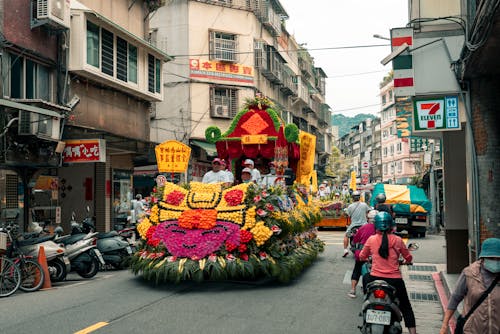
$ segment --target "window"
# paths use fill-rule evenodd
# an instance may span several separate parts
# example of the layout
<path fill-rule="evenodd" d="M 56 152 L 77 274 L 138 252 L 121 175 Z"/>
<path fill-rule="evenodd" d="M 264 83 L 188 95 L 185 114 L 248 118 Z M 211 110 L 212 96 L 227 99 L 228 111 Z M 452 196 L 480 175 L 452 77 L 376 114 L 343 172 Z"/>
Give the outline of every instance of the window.
<path fill-rule="evenodd" d="M 237 97 L 237 90 L 229 88 L 221 87 L 213 87 L 210 92 L 211 104 L 211 116 L 218 118 L 232 118 L 236 115 L 237 111 L 238 104 Z"/>
<path fill-rule="evenodd" d="M 160 93 L 161 91 L 161 64 L 160 60 L 155 58 L 152 54 L 148 54 L 148 90 L 153 93 Z"/>
<path fill-rule="evenodd" d="M 215 60 L 219 60 L 233 62 L 237 60 L 236 56 L 237 48 L 237 39 L 236 35 L 219 32 L 211 31 L 210 34 L 210 59 Z"/>
<path fill-rule="evenodd" d="M 124 82 L 128 82 L 137 83 L 137 60 L 138 52 L 137 47 L 129 43 L 124 39 L 116 36 L 111 32 L 98 26 L 87 20 L 87 64 L 91 65 L 100 69 L 102 73 L 115 77 Z M 159 85 L 155 81 L 152 92 L 155 92 Z M 116 50 L 116 60 L 115 57 L 115 48 Z M 155 71 L 155 77 L 157 74 L 155 69 Z"/>
<path fill-rule="evenodd" d="M 99 26 L 96 25 L 89 21 L 87 21 L 87 64 L 97 67 L 99 67 L 99 55 L 100 51 L 99 32 Z"/>
<path fill-rule="evenodd" d="M 388 151 L 387 147 L 384 147 L 383 150 L 383 156 L 386 157 L 388 152 Z"/>
<path fill-rule="evenodd" d="M 50 69 L 47 67 L 31 60 L 14 54 L 10 54 L 10 96 L 12 98 L 40 99 L 49 102 L 52 100 L 51 95 L 51 78 Z"/>
<path fill-rule="evenodd" d="M 402 161 L 398 161 L 397 166 L 397 173 L 400 174 L 402 173 Z"/>
<path fill-rule="evenodd" d="M 396 151 L 397 153 L 401 153 L 402 151 L 402 143 L 400 142 L 396 144 Z"/>
<path fill-rule="evenodd" d="M 389 92 L 389 101 L 392 102 L 393 98 L 393 92 L 391 89 Z"/>
<path fill-rule="evenodd" d="M 391 156 L 394 155 L 394 146 L 392 145 L 390 145 L 389 150 Z"/>
<path fill-rule="evenodd" d="M 388 135 L 388 131 L 387 130 L 383 130 L 382 137 L 383 139 L 387 139 Z"/>
<path fill-rule="evenodd" d="M 386 104 L 386 95 L 384 95 L 386 94 L 382 95 L 382 104 Z"/>
<path fill-rule="evenodd" d="M 387 164 L 383 164 L 383 174 L 387 174 L 388 171 Z"/>

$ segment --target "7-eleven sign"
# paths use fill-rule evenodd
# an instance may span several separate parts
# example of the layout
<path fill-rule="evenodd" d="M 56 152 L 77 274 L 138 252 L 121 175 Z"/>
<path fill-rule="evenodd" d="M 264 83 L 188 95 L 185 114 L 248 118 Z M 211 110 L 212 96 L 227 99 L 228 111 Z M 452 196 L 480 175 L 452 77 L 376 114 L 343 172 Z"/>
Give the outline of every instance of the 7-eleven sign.
<path fill-rule="evenodd" d="M 460 129 L 460 126 L 458 110 L 458 96 L 447 96 L 445 97 L 434 98 L 416 99 L 414 101 L 414 131 L 450 130 Z"/>

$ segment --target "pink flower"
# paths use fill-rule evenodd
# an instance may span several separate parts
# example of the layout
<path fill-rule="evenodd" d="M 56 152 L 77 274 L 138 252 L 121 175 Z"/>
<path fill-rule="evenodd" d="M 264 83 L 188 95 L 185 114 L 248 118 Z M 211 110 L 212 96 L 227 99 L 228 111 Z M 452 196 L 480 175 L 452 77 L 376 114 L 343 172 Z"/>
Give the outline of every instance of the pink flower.
<path fill-rule="evenodd" d="M 177 257 L 175 256 L 168 256 L 167 259 L 168 262 L 175 262 L 177 259 Z"/>
<path fill-rule="evenodd" d="M 280 234 L 282 231 L 282 229 L 276 225 L 273 225 L 271 228 L 272 232 L 276 234 Z"/>
<path fill-rule="evenodd" d="M 208 260 L 212 262 L 216 262 L 217 260 L 217 255 L 213 253 L 209 255 Z"/>
<path fill-rule="evenodd" d="M 236 258 L 235 256 L 231 254 L 227 254 L 226 257 L 227 260 L 231 262 L 237 259 Z"/>
<path fill-rule="evenodd" d="M 259 251 L 259 256 L 260 260 L 262 260 L 267 259 L 267 255 L 268 256 L 266 252 L 262 251 L 260 253 Z"/>
<path fill-rule="evenodd" d="M 253 200 L 254 200 L 255 203 L 259 202 L 262 198 L 260 195 L 256 195 L 258 196 L 255 196 Z"/>
<path fill-rule="evenodd" d="M 267 215 L 267 212 L 264 210 L 260 208 L 255 212 L 260 216 L 263 217 Z"/>
<path fill-rule="evenodd" d="M 266 203 L 266 204 L 265 206 L 268 211 L 274 211 L 275 208 L 274 207 L 271 203 Z"/>
<path fill-rule="evenodd" d="M 194 255 L 192 257 L 191 255 L 191 260 L 196 261 L 198 261 L 200 258 L 198 256 Z"/>
<path fill-rule="evenodd" d="M 264 198 L 269 196 L 269 195 L 266 190 L 263 190 L 261 193 L 262 197 L 264 197 Z"/>

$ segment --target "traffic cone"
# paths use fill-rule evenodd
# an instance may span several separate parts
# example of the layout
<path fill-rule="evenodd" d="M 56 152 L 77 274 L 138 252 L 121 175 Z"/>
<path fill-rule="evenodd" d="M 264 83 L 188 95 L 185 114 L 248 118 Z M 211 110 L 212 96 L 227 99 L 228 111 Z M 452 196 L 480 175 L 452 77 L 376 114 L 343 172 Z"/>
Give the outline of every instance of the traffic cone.
<path fill-rule="evenodd" d="M 52 288 L 50 278 L 50 274 L 49 272 L 46 258 L 44 249 L 43 245 L 39 247 L 38 260 L 39 264 L 41 265 L 44 273 L 44 281 L 41 290 L 50 289 Z"/>

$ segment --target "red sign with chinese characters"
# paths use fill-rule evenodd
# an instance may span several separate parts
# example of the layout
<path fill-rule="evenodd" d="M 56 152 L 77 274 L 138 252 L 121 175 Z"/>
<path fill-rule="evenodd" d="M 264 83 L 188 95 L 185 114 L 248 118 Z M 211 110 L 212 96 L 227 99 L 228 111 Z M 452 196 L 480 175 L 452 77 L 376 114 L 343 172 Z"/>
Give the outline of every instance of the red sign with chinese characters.
<path fill-rule="evenodd" d="M 190 59 L 190 77 L 194 78 L 214 80 L 228 81 L 242 83 L 253 84 L 254 80 L 254 70 L 252 66 L 250 66 L 234 63 L 228 63 L 215 61 L 196 59 Z"/>
<path fill-rule="evenodd" d="M 63 162 L 68 163 L 74 163 L 97 162 L 106 162 L 106 157 L 105 140 L 101 139 L 83 139 L 81 140 L 69 140 L 65 141 L 65 148 L 62 154 L 63 158 Z"/>

